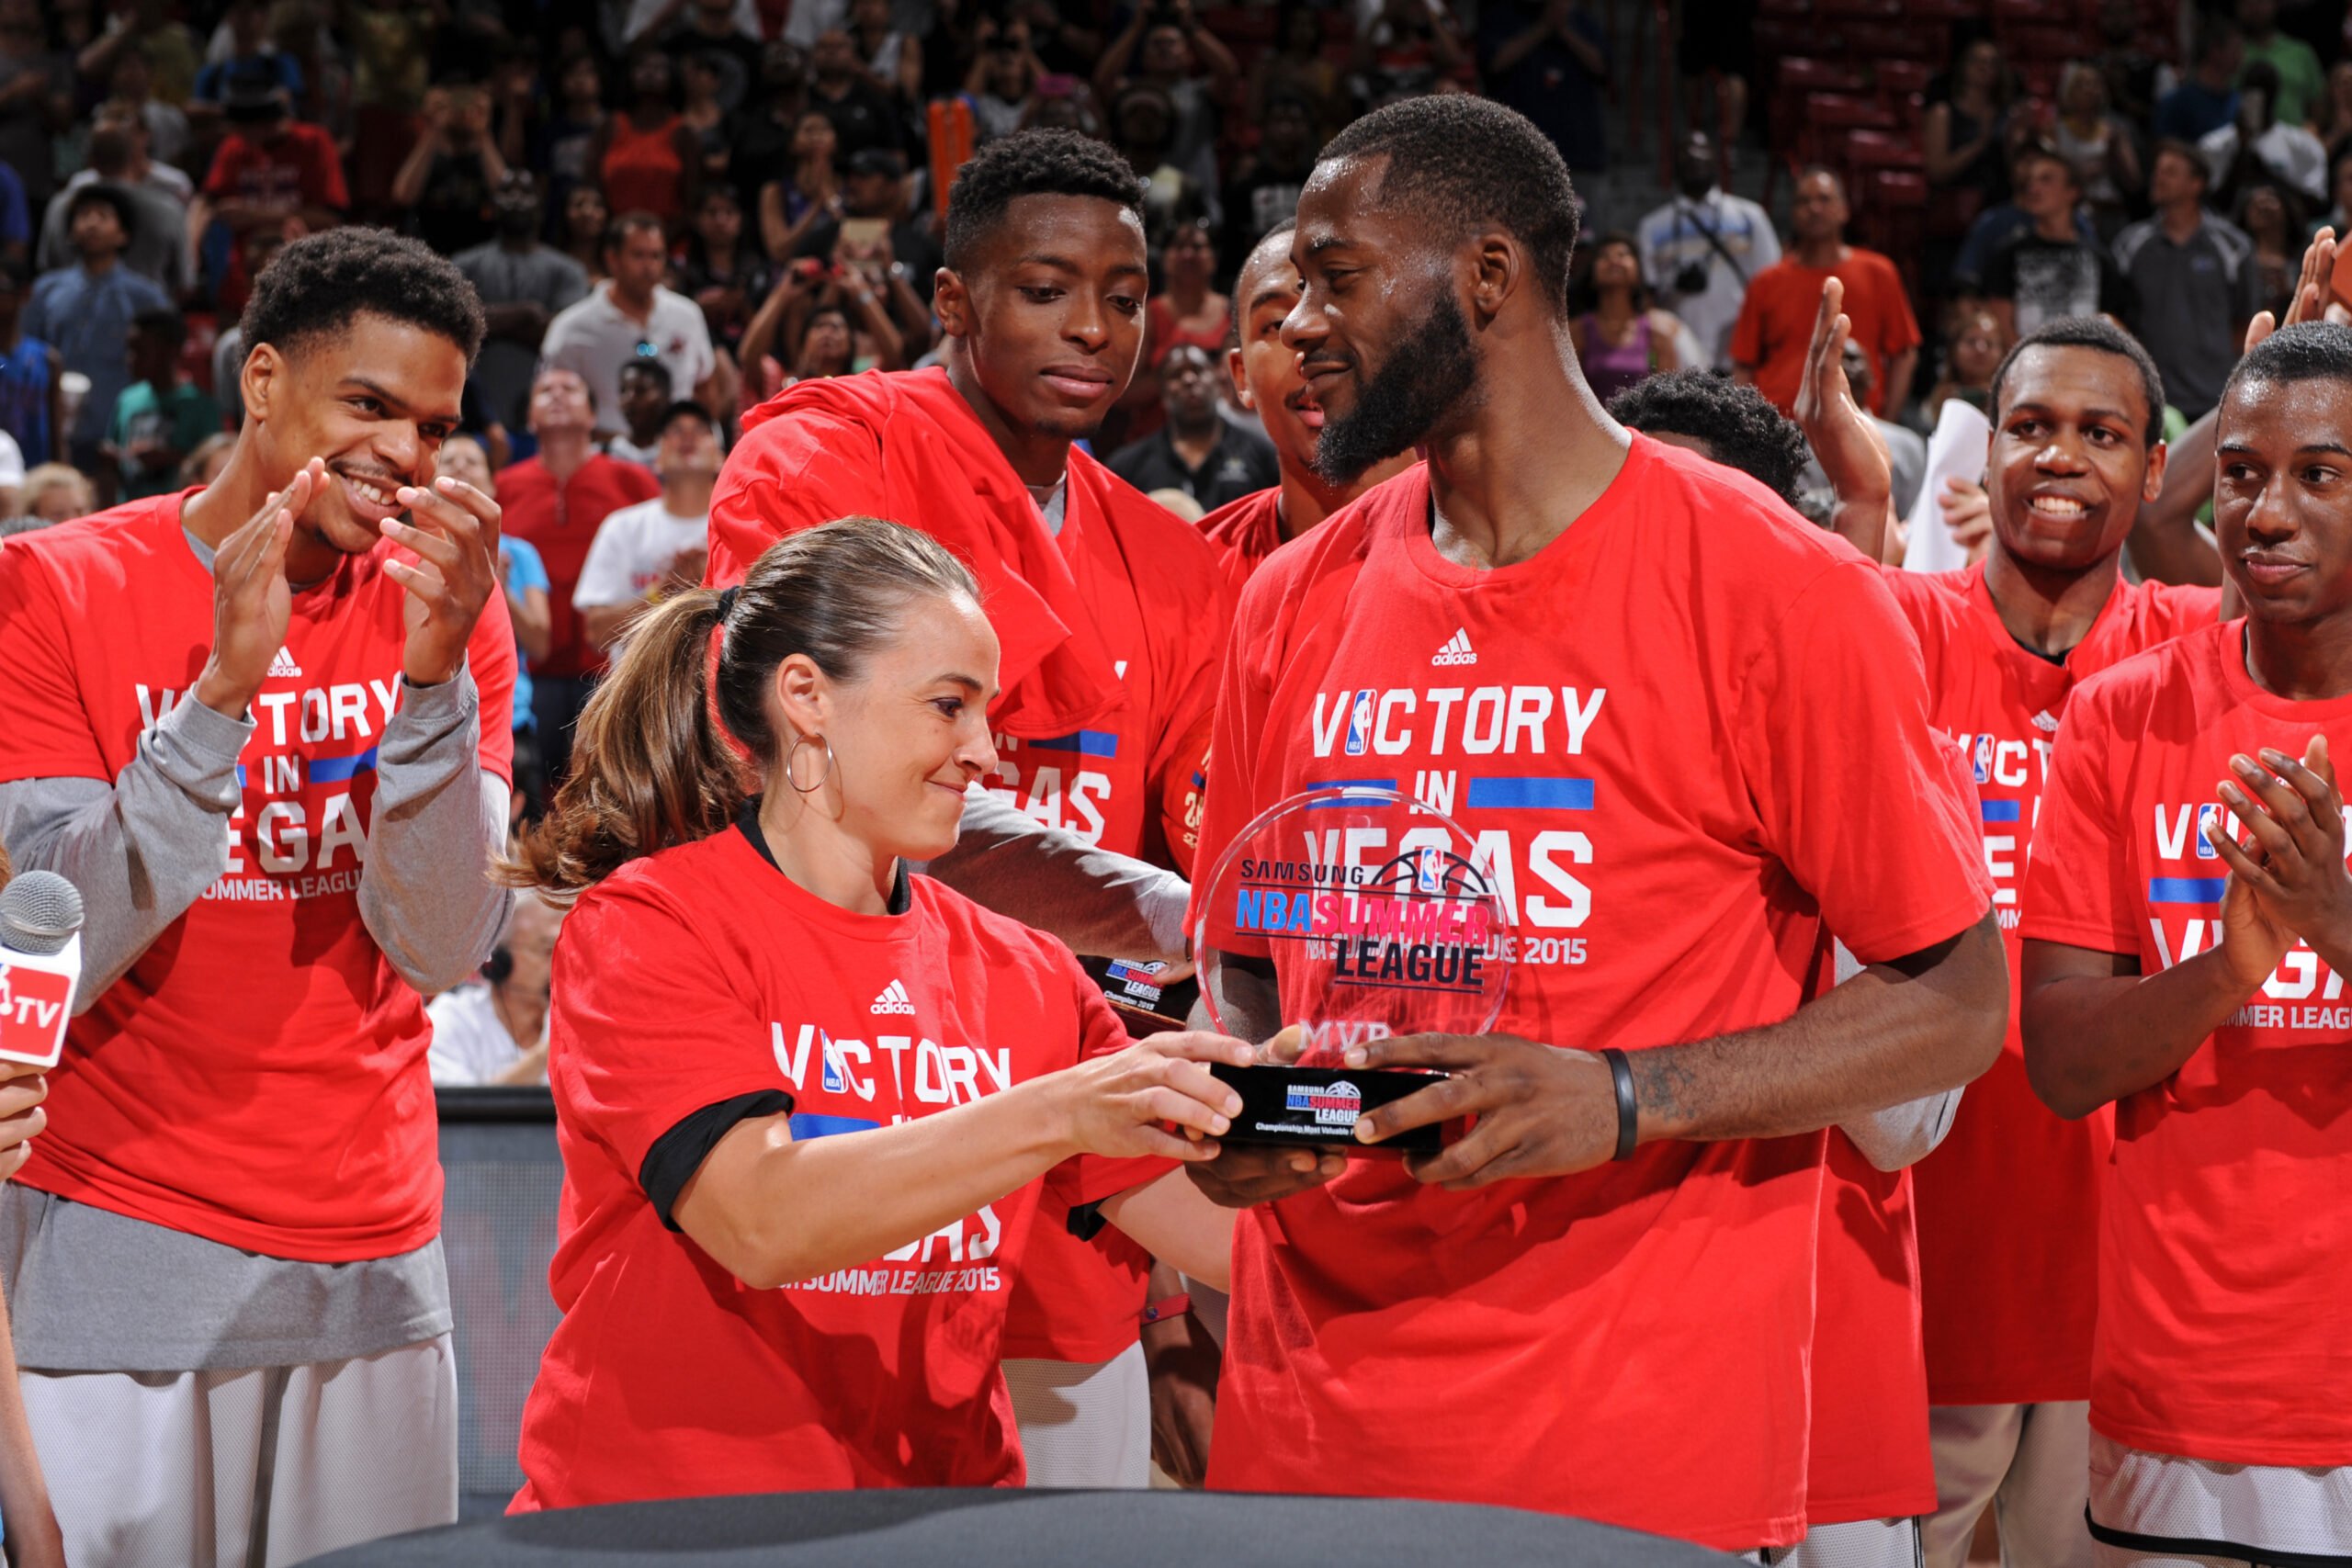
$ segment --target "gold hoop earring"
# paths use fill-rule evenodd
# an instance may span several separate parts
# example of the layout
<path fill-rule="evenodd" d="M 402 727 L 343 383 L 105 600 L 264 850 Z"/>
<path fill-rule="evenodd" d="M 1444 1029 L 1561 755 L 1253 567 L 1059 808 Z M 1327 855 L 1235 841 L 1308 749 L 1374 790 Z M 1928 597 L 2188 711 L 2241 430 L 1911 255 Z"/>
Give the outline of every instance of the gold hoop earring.
<path fill-rule="evenodd" d="M 820 736 L 797 735 L 784 760 L 783 775 L 787 785 L 802 795 L 811 795 L 821 789 L 835 769 L 835 758 L 829 741 Z M 794 761 L 799 750 L 813 739 L 824 749 L 824 766 L 817 781 L 807 786 L 799 784 L 795 774 Z"/>

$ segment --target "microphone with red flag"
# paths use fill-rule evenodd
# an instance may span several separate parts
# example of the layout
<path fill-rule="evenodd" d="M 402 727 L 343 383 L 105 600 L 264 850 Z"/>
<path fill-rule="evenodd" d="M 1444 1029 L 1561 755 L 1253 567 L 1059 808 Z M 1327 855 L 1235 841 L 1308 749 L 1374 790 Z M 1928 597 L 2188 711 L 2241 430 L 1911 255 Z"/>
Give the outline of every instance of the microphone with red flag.
<path fill-rule="evenodd" d="M 79 891 L 56 873 L 38 870 L 20 874 L 0 890 L 0 1060 L 53 1067 L 62 1053 L 82 964 L 79 932 L 85 914 Z"/>

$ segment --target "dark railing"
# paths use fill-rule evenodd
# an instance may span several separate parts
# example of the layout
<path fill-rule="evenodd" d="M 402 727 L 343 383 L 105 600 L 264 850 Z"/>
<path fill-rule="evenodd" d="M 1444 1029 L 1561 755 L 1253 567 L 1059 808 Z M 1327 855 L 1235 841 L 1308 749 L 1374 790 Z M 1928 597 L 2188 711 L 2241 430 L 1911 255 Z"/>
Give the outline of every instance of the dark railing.
<path fill-rule="evenodd" d="M 442 1232 L 455 1315 L 454 1345 L 458 1374 L 461 1517 L 470 1518 L 501 1513 L 522 1482 L 515 1451 L 522 1407 L 559 1316 L 549 1294 L 548 1273 L 554 1248 L 561 1173 L 551 1099 L 544 1088 L 439 1089 L 440 1156 L 447 1181 Z"/>

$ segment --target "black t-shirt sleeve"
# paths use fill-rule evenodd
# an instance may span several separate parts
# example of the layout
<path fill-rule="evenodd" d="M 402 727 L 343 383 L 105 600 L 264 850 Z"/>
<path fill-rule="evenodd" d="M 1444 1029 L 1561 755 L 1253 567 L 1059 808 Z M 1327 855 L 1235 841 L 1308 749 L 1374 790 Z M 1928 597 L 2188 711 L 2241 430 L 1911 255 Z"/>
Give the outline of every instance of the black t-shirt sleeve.
<path fill-rule="evenodd" d="M 2131 321 L 2138 316 L 2136 288 L 2132 279 L 2103 252 L 2100 257 L 2100 310 L 2121 321 Z"/>
<path fill-rule="evenodd" d="M 2014 299 L 2016 288 L 2018 241 L 2013 238 L 1996 247 L 1984 265 L 1980 281 L 1981 292 L 1987 299 Z"/>
<path fill-rule="evenodd" d="M 709 1105 L 691 1113 L 661 1136 L 644 1156 L 639 1174 L 640 1186 L 666 1228 L 679 1230 L 672 1211 L 683 1190 L 716 1145 L 734 1127 L 746 1120 L 789 1113 L 795 1105 L 791 1095 L 777 1089 L 741 1095 Z"/>

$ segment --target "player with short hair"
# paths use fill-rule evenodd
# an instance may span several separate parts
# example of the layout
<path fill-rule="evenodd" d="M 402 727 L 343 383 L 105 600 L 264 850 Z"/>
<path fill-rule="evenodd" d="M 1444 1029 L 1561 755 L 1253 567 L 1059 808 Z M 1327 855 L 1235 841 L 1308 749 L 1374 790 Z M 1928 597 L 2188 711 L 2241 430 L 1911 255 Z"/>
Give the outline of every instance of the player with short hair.
<path fill-rule="evenodd" d="M 1370 488 L 1406 470 L 1415 458 L 1409 450 L 1385 458 L 1348 484 L 1335 484 L 1317 474 L 1315 464 L 1325 416 L 1308 386 L 1299 355 L 1281 340 L 1281 325 L 1297 301 L 1300 277 L 1289 256 L 1293 219 L 1277 222 L 1246 256 L 1234 282 L 1233 338 L 1227 354 L 1227 368 L 1238 406 L 1257 414 L 1273 445 L 1280 463 L 1280 484 L 1232 501 L 1204 518 L 1198 527 L 1219 554 L 1236 591 L 1277 547 L 1300 536 Z"/>
<path fill-rule="evenodd" d="M 2352 331 L 2317 323 L 2287 326 L 2248 352 L 2230 378 L 2220 408 L 2213 523 L 2225 570 L 2246 616 L 2187 635 L 2092 679 L 2067 705 L 2024 900 L 2022 1030 L 2026 1069 L 2035 1092 L 2063 1118 L 2086 1119 L 2114 1106 L 2114 1151 L 2099 1216 L 2098 1324 L 2089 1375 L 2089 1526 L 2102 1564 L 2163 1561 L 2330 1562 L 2352 1556 L 2352 1401 L 2341 1355 L 2342 1304 L 2352 1292 L 2352 1080 L 2341 1068 L 2352 1012 L 2341 997 L 2352 962 L 2352 886 L 2334 752 L 2352 741 Z"/>
<path fill-rule="evenodd" d="M 1514 968 L 1499 1034 L 1377 1040 L 1348 1050 L 1350 1067 L 1438 1066 L 1452 1076 L 1364 1118 L 1360 1140 L 1473 1113 L 1476 1127 L 1441 1154 L 1393 1161 L 1227 1148 L 1193 1176 L 1241 1214 L 1211 1486 L 1450 1498 L 1571 1512 L 1736 1551 L 1786 1545 L 1803 1533 L 1815 1240 L 1825 1129 L 1955 1085 L 1982 1069 L 1997 1044 L 2005 975 L 1953 758 L 1933 735 L 1898 615 L 1872 569 L 1804 525 L 1753 480 L 1617 427 L 1585 388 L 1565 330 L 1576 200 L 1559 154 L 1528 120 L 1489 101 L 1445 95 L 1376 110 L 1331 142 L 1301 199 L 1292 254 L 1306 286 L 1283 329 L 1326 414 L 1317 468 L 1334 481 L 1419 444 L 1429 462 L 1363 498 L 1264 565 L 1245 591 L 1220 694 L 1202 852 L 1211 856 L 1252 816 L 1312 783 L 1387 781 L 1458 817 L 1508 908 Z M 1304 1001 L 1228 911 L 1205 911 L 1225 1015 L 1262 1036 Z M 1869 962 L 1855 980 L 1806 1000 L 1825 924 Z"/>
<path fill-rule="evenodd" d="M 961 169 L 950 191 L 935 305 L 949 342 L 944 368 L 800 382 L 751 413 L 712 498 L 710 582 L 731 582 L 774 539 L 852 513 L 918 525 L 956 553 L 977 573 L 1003 651 L 1004 692 L 991 713 L 998 750 L 981 808 L 1026 830 L 1008 842 L 966 845 L 934 870 L 947 882 L 1095 955 L 1155 962 L 1182 958 L 1180 882 L 1143 953 L 1104 941 L 1121 902 L 1132 931 L 1141 863 L 1185 870 L 1193 824 L 1182 814 L 1203 753 L 1230 604 L 1211 551 L 1193 529 L 1124 483 L 1074 443 L 1092 433 L 1129 382 L 1142 348 L 1148 266 L 1137 179 L 1116 152 L 1075 132 L 1035 130 L 990 141 Z M 1148 1480 L 1148 1416 L 1138 1334 L 1147 1303 L 1148 1258 L 1115 1235 L 1083 1243 L 1052 1224 L 1037 1237 L 1004 1340 L 1033 1474 L 1050 1483 L 1143 1486 Z M 1124 998 L 1127 981 L 1110 976 L 1105 988 Z"/>
<path fill-rule="evenodd" d="M 424 994 L 447 990 L 487 955 L 509 901 L 484 875 L 505 836 L 514 648 L 496 580 L 497 504 L 435 468 L 484 327 L 472 287 L 416 241 L 342 228 L 288 244 L 256 281 L 244 318 L 243 429 L 214 484 L 136 502 L 8 544 L 0 560 L 0 834 L 19 867 L 59 871 L 85 897 L 80 1008 L 51 1089 L 51 1127 L 0 1203 L 0 1251 L 31 1416 L 74 1561 L 288 1561 L 456 1517 L 458 1409 Z"/>
<path fill-rule="evenodd" d="M 1811 455 L 1803 431 L 1752 387 L 1730 381 L 1703 369 L 1688 368 L 1653 375 L 1613 397 L 1607 405 L 1610 417 L 1666 445 L 1679 446 L 1751 477 L 1793 508 L 1797 503 L 1799 481 Z"/>

